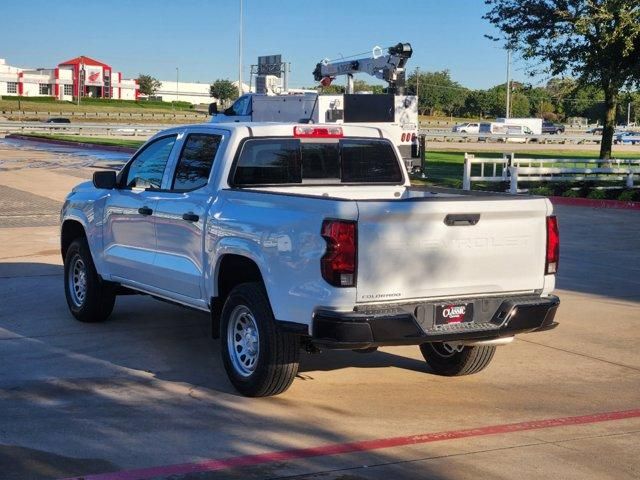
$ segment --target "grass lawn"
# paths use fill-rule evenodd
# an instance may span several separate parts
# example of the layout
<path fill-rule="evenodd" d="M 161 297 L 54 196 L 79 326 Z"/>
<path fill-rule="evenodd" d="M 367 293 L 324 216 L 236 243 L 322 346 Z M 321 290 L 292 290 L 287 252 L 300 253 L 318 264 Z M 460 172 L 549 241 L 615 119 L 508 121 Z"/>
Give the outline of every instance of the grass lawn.
<path fill-rule="evenodd" d="M 413 183 L 445 186 L 457 188 L 462 188 L 464 153 L 448 151 L 427 151 L 426 168 L 426 179 L 414 178 Z M 550 182 L 519 182 L 519 188 L 530 188 L 534 193 L 541 194 L 557 195 L 564 194 L 573 187 L 580 189 L 575 196 L 587 196 L 599 186 L 618 187 L 622 188 L 622 184 L 617 186 L 617 182 L 576 182 L 572 183 Z M 549 160 L 566 158 L 585 159 L 594 159 L 598 157 L 591 152 L 564 150 L 550 150 L 545 152 L 535 151 L 529 151 L 516 152 L 516 158 L 550 159 Z M 488 183 L 474 182 L 472 186 L 473 190 L 491 190 L 504 191 L 509 187 L 507 182 L 494 182 Z M 483 158 L 502 158 L 502 152 L 466 152 Z M 616 154 L 616 158 L 626 158 L 637 159 L 639 154 L 631 152 Z M 480 165 L 473 165 L 472 175 L 480 175 Z M 497 174 L 501 175 L 501 169 L 498 169 Z M 610 196 L 618 193 L 611 191 Z M 640 192 L 635 192 L 634 197 L 640 194 Z M 605 198 L 604 192 L 601 198 Z M 492 168 L 488 166 L 484 168 Z"/>
<path fill-rule="evenodd" d="M 19 102 L 16 97 L 8 97 L 0 97 L 0 110 L 21 110 L 27 112 L 31 111 L 46 112 L 52 111 L 53 112 L 112 112 L 116 111 L 125 112 L 148 112 L 169 113 L 173 110 L 183 112 L 194 112 L 193 104 L 185 102 L 174 102 L 174 103 L 158 101 L 132 101 L 113 99 L 103 99 L 88 98 L 81 100 L 79 107 L 75 102 L 54 100 L 48 97 L 38 98 L 22 97 Z"/>
<path fill-rule="evenodd" d="M 141 140 L 118 139 L 110 138 L 85 137 L 72 135 L 60 135 L 38 134 L 20 134 L 24 137 L 31 137 L 35 139 L 41 138 L 46 139 L 58 140 L 75 143 L 85 143 L 97 145 L 114 146 L 118 146 L 132 148 L 138 148 L 145 142 Z"/>

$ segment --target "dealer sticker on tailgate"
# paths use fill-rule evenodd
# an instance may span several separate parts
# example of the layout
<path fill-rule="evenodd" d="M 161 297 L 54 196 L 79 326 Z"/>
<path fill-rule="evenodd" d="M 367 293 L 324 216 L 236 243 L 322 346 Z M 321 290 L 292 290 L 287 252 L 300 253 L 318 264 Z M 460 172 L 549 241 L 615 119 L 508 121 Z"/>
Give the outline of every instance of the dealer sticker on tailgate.
<path fill-rule="evenodd" d="M 443 325 L 469 322 L 473 321 L 473 303 L 464 303 L 460 304 L 453 304 L 437 305 L 435 311 L 435 325 Z"/>

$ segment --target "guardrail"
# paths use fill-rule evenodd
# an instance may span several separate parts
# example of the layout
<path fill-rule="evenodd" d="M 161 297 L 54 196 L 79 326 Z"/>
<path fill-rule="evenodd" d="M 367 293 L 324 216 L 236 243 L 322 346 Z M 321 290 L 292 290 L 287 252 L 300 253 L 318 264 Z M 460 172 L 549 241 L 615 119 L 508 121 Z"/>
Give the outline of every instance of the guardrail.
<path fill-rule="evenodd" d="M 105 135 L 109 136 L 113 135 L 122 136 L 149 136 L 159 131 L 167 128 L 167 125 L 115 125 L 95 124 L 73 123 L 53 123 L 31 122 L 0 122 L 0 133 L 57 133 L 83 135 Z"/>
<path fill-rule="evenodd" d="M 201 118 L 209 116 L 206 112 L 195 111 L 183 112 L 169 112 L 165 113 L 149 112 L 94 112 L 89 111 L 85 112 L 81 111 L 39 111 L 17 110 L 0 110 L 0 115 L 37 117 L 53 117 L 57 116 L 68 117 L 95 118 L 157 118 L 161 119 L 168 118 Z"/>
<path fill-rule="evenodd" d="M 477 157 L 472 154 L 465 153 L 463 173 L 463 190 L 471 190 L 471 181 L 494 182 L 509 182 L 509 193 L 518 193 L 518 181 L 536 182 L 592 180 L 611 181 L 625 181 L 626 186 L 631 189 L 634 185 L 634 176 L 640 176 L 640 159 L 612 159 L 608 160 L 592 159 L 570 159 L 566 158 L 550 159 L 516 158 L 514 153 L 503 154 L 502 158 Z M 472 175 L 472 165 L 480 165 L 480 175 Z"/>
<path fill-rule="evenodd" d="M 565 134 L 561 135 L 553 134 L 528 135 L 506 134 L 475 134 L 454 132 L 436 129 L 421 129 L 420 132 L 428 141 L 445 142 L 490 142 L 513 143 L 557 143 L 564 144 L 569 143 L 580 144 L 592 142 L 598 144 L 602 141 L 602 135 L 580 134 Z"/>

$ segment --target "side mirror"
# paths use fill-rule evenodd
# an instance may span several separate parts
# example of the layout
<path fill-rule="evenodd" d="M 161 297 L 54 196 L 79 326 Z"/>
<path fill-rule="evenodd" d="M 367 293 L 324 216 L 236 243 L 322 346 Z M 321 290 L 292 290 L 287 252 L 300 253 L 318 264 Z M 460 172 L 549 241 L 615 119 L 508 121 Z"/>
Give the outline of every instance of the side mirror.
<path fill-rule="evenodd" d="M 93 173 L 93 184 L 95 188 L 102 189 L 112 189 L 116 188 L 117 184 L 116 176 L 116 172 L 112 170 L 105 171 L 98 171 Z"/>
<path fill-rule="evenodd" d="M 208 111 L 209 115 L 214 115 L 218 113 L 218 109 L 217 102 L 212 102 L 214 103 L 209 104 Z"/>

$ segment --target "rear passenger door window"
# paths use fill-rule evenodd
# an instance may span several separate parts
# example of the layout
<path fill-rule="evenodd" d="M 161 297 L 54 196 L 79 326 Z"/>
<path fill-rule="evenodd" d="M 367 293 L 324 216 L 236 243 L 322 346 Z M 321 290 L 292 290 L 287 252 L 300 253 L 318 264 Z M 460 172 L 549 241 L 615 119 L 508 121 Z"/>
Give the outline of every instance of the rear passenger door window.
<path fill-rule="evenodd" d="M 185 141 L 177 163 L 172 184 L 171 189 L 175 191 L 188 191 L 197 189 L 205 186 L 208 182 L 214 160 L 222 139 L 222 135 L 198 133 L 193 133 L 188 135 Z"/>

